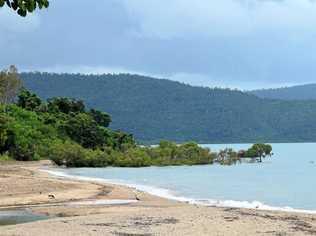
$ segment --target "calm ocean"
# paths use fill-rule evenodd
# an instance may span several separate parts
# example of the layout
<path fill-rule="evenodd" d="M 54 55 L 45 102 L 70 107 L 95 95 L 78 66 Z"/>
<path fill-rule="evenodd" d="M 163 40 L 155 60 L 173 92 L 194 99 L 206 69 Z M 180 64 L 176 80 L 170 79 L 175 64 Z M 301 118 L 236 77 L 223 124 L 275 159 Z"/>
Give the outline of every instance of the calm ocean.
<path fill-rule="evenodd" d="M 96 178 L 101 181 L 117 183 L 134 187 L 157 195 L 179 200 L 188 201 L 192 203 L 216 206 L 239 207 L 290 211 L 295 210 L 305 210 L 316 211 L 316 144 L 307 143 L 303 144 L 273 144 L 273 151 L 275 154 L 272 158 L 265 159 L 263 163 L 247 164 L 239 164 L 231 166 L 210 165 L 204 166 L 160 167 L 138 168 L 100 168 L 60 169 L 56 173 L 60 175 L 73 176 L 84 179 L 92 178 Z M 208 147 L 215 151 L 227 147 L 231 147 L 237 150 L 247 148 L 251 145 L 244 144 L 240 145 L 236 144 L 230 145 L 202 145 Z"/>

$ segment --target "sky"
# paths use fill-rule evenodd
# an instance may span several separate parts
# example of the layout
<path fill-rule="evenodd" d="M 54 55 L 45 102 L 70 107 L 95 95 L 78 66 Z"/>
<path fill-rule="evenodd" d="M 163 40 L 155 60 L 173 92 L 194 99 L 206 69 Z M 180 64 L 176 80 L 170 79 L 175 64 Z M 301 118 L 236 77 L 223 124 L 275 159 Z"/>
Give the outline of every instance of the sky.
<path fill-rule="evenodd" d="M 12 64 L 16 65 L 20 71 L 38 71 L 84 73 L 133 73 L 175 80 L 194 85 L 216 87 L 225 87 L 244 89 L 268 88 L 310 83 L 316 83 L 316 0 L 310 0 L 109 0 L 88 1 L 83 0 L 51 0 L 49 8 L 30 15 L 26 18 L 19 17 L 6 8 L 0 9 L 0 69 Z"/>

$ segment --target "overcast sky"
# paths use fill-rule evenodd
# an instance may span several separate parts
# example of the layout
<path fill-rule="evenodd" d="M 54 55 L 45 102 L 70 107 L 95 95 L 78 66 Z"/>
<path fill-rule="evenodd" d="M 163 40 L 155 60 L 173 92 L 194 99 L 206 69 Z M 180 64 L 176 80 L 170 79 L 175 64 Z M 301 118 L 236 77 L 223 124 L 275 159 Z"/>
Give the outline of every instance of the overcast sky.
<path fill-rule="evenodd" d="M 181 81 L 195 85 L 228 87 L 245 89 L 265 87 L 274 87 L 316 82 L 316 2 L 312 0 L 100 0 L 96 1 L 76 0 L 52 0 L 48 10 L 41 11 L 26 18 L 18 17 L 5 8 L 0 9 L 0 67 L 3 68 L 11 64 L 17 65 L 20 70 L 30 70 L 91 73 L 124 72 L 136 73 Z"/>

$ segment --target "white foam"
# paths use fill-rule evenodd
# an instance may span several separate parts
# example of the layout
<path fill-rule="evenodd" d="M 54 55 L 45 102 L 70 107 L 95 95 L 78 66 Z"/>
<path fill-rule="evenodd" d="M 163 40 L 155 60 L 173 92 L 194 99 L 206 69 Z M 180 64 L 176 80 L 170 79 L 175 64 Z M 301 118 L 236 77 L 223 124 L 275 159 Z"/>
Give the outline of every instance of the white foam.
<path fill-rule="evenodd" d="M 316 211 L 310 210 L 297 209 L 289 207 L 278 207 L 267 205 L 261 202 L 257 201 L 250 202 L 248 201 L 244 201 L 224 200 L 216 200 L 209 199 L 205 200 L 194 200 L 192 203 L 208 206 L 231 208 L 235 208 L 254 209 L 270 211 L 277 211 L 288 212 L 299 213 L 312 214 L 316 214 Z"/>
<path fill-rule="evenodd" d="M 119 180 L 111 180 L 99 178 L 87 177 L 70 175 L 62 172 L 63 171 L 41 170 L 51 174 L 63 178 L 78 180 L 89 181 L 101 183 L 114 184 L 128 187 L 160 197 L 187 203 L 192 204 L 207 206 L 215 207 L 232 208 L 236 208 L 253 209 L 271 211 L 277 211 L 298 213 L 311 214 L 316 214 L 316 211 L 312 210 L 296 209 L 288 206 L 284 207 L 278 207 L 267 205 L 261 202 L 257 201 L 250 202 L 248 201 L 223 200 L 205 199 L 196 199 L 176 196 L 171 190 L 156 187 L 137 184 L 132 184 L 123 182 Z"/>

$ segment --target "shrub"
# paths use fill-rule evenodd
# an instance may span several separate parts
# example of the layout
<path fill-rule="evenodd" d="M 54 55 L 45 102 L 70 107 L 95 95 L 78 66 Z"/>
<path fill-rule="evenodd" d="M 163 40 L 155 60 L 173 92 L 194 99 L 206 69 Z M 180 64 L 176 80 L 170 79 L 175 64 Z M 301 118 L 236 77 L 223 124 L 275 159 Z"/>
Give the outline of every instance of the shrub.
<path fill-rule="evenodd" d="M 8 143 L 7 145 L 8 139 L 8 125 L 10 120 L 9 117 L 0 114 L 0 154 L 6 152 L 8 149 Z"/>
<path fill-rule="evenodd" d="M 48 143 L 56 138 L 57 138 L 57 132 L 52 126 L 43 124 L 43 123 L 35 113 L 30 111 L 25 110 L 14 105 L 10 105 L 12 106 L 8 106 L 8 110 L 7 115 L 11 118 L 7 125 L 7 148 L 11 156 L 15 159 L 21 161 L 31 161 L 40 159 L 39 150 Z"/>
<path fill-rule="evenodd" d="M 229 165 L 236 164 L 237 161 L 240 161 L 240 158 L 237 152 L 230 148 L 227 148 L 223 150 L 220 150 L 218 154 L 217 153 L 216 161 L 222 165 Z"/>
<path fill-rule="evenodd" d="M 87 160 L 88 153 L 89 151 L 85 149 L 80 145 L 72 142 L 70 141 L 60 142 L 58 141 L 51 144 L 48 151 L 48 158 L 55 162 L 58 165 L 65 165 L 68 167 L 81 167 L 90 166 L 87 164 L 89 164 Z"/>
<path fill-rule="evenodd" d="M 86 153 L 86 161 L 89 167 L 106 167 L 110 165 L 111 161 L 111 155 L 103 151 L 99 150 L 91 150 L 87 152 Z"/>
<path fill-rule="evenodd" d="M 143 167 L 150 166 L 152 163 L 150 158 L 145 149 L 140 147 L 136 147 L 138 148 L 133 148 L 129 149 L 125 152 L 120 154 L 116 153 L 116 158 L 114 164 L 115 166 L 126 167 Z"/>
<path fill-rule="evenodd" d="M 0 155 L 0 162 L 3 161 L 11 161 L 12 159 L 7 152 L 6 154 L 4 154 Z"/>

